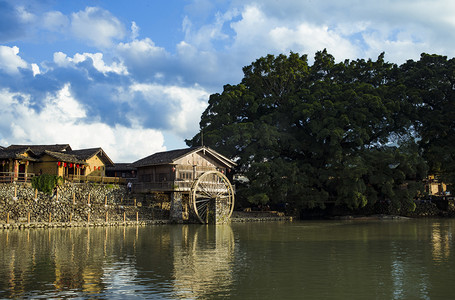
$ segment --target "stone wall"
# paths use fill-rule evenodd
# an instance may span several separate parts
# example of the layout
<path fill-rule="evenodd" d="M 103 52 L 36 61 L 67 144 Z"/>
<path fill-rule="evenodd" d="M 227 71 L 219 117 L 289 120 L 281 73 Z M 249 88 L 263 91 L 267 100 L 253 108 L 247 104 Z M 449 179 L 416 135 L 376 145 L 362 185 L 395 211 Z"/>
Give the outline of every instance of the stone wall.
<path fill-rule="evenodd" d="M 52 196 L 35 190 L 28 184 L 0 184 L 0 224 L 29 223 L 69 223 L 122 222 L 163 219 L 169 218 L 163 211 L 150 205 L 146 207 L 128 195 L 125 187 L 117 185 L 101 185 L 89 183 L 78 184 L 66 183 L 55 191 Z"/>

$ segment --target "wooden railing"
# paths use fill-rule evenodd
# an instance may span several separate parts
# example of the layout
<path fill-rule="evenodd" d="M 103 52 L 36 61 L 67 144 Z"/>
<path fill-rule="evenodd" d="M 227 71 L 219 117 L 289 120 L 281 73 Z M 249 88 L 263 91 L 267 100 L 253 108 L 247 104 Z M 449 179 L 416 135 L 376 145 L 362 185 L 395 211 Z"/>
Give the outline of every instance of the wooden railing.
<path fill-rule="evenodd" d="M 133 191 L 141 193 L 145 193 L 153 191 L 177 191 L 186 192 L 190 191 L 193 181 L 181 180 L 176 181 L 156 182 L 143 182 L 133 183 Z"/>
<path fill-rule="evenodd" d="M 80 183 L 87 182 L 91 182 L 105 184 L 125 184 L 126 182 L 126 178 L 114 177 L 98 176 L 86 175 L 88 176 L 82 175 L 68 175 L 64 177 L 65 181 L 76 182 Z"/>
<path fill-rule="evenodd" d="M 86 176 L 78 175 L 68 175 L 64 177 L 64 181 L 84 183 L 85 182 L 91 182 L 105 184 L 126 184 L 126 178 L 115 177 L 97 176 L 89 176 L 91 175 Z M 32 178 L 36 175 L 33 173 L 24 173 L 4 172 L 0 172 L 0 183 L 10 183 L 15 182 L 30 183 Z"/>
<path fill-rule="evenodd" d="M 24 173 L 4 172 L 0 172 L 0 183 L 4 183 L 21 182 L 30 182 L 33 176 L 34 178 L 35 174 L 31 173 Z"/>

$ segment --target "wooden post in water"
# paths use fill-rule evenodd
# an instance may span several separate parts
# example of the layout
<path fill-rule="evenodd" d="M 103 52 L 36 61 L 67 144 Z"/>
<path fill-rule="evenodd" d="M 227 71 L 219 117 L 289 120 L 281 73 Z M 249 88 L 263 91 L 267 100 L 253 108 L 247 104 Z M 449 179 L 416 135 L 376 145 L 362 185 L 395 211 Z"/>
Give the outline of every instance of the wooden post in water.
<path fill-rule="evenodd" d="M 10 212 L 7 212 L 7 218 L 6 223 L 9 224 L 10 214 Z"/>
<path fill-rule="evenodd" d="M 30 212 L 27 213 L 27 219 L 29 225 L 30 223 Z"/>
<path fill-rule="evenodd" d="M 73 205 L 75 205 L 76 201 L 75 203 L 75 193 L 73 190 L 72 197 L 73 201 Z"/>
<path fill-rule="evenodd" d="M 58 202 L 59 195 L 58 194 L 58 187 L 56 190 L 56 202 Z"/>
<path fill-rule="evenodd" d="M 107 224 L 108 220 L 108 211 L 106 211 L 105 214 L 105 221 Z"/>
<path fill-rule="evenodd" d="M 136 220 L 137 224 L 139 220 L 138 217 L 138 211 L 136 211 Z"/>
<path fill-rule="evenodd" d="M 14 198 L 18 197 L 17 196 L 17 187 L 18 186 L 14 185 Z"/>
<path fill-rule="evenodd" d="M 107 206 L 107 194 L 105 197 L 105 206 Z"/>
<path fill-rule="evenodd" d="M 70 213 L 69 220 L 70 224 L 72 221 L 72 217 L 73 213 Z"/>
<path fill-rule="evenodd" d="M 37 195 L 38 191 L 39 190 L 35 189 L 35 195 L 34 199 L 36 200 L 37 199 Z"/>
<path fill-rule="evenodd" d="M 134 206 L 136 206 L 136 198 L 134 198 Z"/>
<path fill-rule="evenodd" d="M 52 214 L 50 211 L 49 214 L 48 222 L 51 223 L 52 218 Z"/>
<path fill-rule="evenodd" d="M 125 224 L 126 220 L 126 212 L 124 212 L 123 215 L 123 221 Z"/>
<path fill-rule="evenodd" d="M 88 212 L 87 219 L 88 224 L 90 221 L 90 212 Z"/>
<path fill-rule="evenodd" d="M 89 207 L 90 205 L 90 193 L 88 194 L 88 198 L 87 203 Z"/>

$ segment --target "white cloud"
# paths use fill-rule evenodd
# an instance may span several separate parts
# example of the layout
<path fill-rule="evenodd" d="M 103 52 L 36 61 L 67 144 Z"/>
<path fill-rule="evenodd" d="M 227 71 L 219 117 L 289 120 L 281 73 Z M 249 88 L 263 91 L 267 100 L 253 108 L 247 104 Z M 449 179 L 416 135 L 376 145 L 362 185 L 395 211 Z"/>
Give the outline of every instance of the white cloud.
<path fill-rule="evenodd" d="M 354 45 L 348 40 L 326 26 L 316 26 L 309 24 L 302 24 L 294 29 L 286 27 L 277 27 L 269 31 L 270 40 L 272 44 L 276 45 L 278 51 L 285 53 L 291 51 L 303 53 L 310 53 L 312 54 L 325 48 L 336 57 L 357 59 Z"/>
<path fill-rule="evenodd" d="M 140 29 L 134 21 L 133 21 L 131 25 L 131 38 L 132 40 L 136 40 L 139 35 L 139 31 Z"/>
<path fill-rule="evenodd" d="M 93 63 L 93 67 L 100 72 L 106 75 L 108 73 L 114 73 L 122 75 L 127 75 L 128 71 L 126 67 L 122 63 L 114 62 L 110 65 L 106 65 L 103 59 L 103 53 L 87 53 L 79 54 L 81 53 L 76 53 L 73 58 L 68 57 L 67 55 L 61 52 L 55 52 L 54 55 L 54 61 L 58 66 L 63 67 L 75 66 L 77 64 L 86 61 L 87 59 L 91 59 Z"/>
<path fill-rule="evenodd" d="M 33 76 L 35 76 L 41 74 L 41 73 L 40 69 L 38 65 L 34 63 L 32 63 L 31 66 L 33 72 Z"/>
<path fill-rule="evenodd" d="M 69 18 L 60 12 L 58 11 L 52 11 L 50 12 L 44 13 L 42 23 L 43 27 L 47 29 L 48 30 L 58 32 L 63 32 L 69 25 Z"/>
<path fill-rule="evenodd" d="M 19 73 L 19 68 L 28 68 L 28 64 L 18 55 L 19 53 L 19 48 L 15 46 L 11 47 L 5 46 L 1 46 L 0 44 L 0 69 L 1 69 L 10 74 L 15 74 Z"/>
<path fill-rule="evenodd" d="M 88 7 L 84 10 L 77 13 L 73 13 L 71 17 L 71 25 L 73 34 L 78 38 L 89 41 L 92 44 L 99 47 L 106 48 L 112 46 L 114 40 L 122 39 L 125 35 L 125 30 L 121 22 L 107 11 L 96 7 Z"/>
<path fill-rule="evenodd" d="M 164 48 L 156 46 L 154 42 L 150 38 L 146 38 L 142 40 L 134 40 L 129 43 L 119 43 L 117 47 L 117 51 L 124 57 L 128 59 L 137 63 L 143 63 L 150 59 L 161 58 L 167 56 L 168 54 Z"/>
<path fill-rule="evenodd" d="M 13 93 L 6 89 L 0 90 L 0 106 L 5 108 L 0 111 L 0 126 L 1 130 L 0 141 L 5 145 L 17 143 L 45 144 L 64 143 L 69 143 L 74 149 L 102 147 L 115 162 L 131 162 L 151 154 L 157 151 L 165 150 L 164 144 L 164 138 L 161 132 L 151 129 L 143 128 L 137 125 L 130 128 L 118 124 L 111 126 L 98 121 L 86 122 L 87 110 L 72 96 L 70 84 L 66 84 L 63 88 L 54 94 L 50 94 L 43 100 L 44 107 L 39 111 L 33 108 L 31 96 L 23 93 Z"/>
<path fill-rule="evenodd" d="M 164 86 L 156 84 L 135 84 L 130 87 L 130 94 L 141 93 L 146 100 L 154 103 L 159 102 L 168 107 L 169 115 L 166 116 L 167 124 L 166 128 L 171 128 L 172 132 L 177 135 L 185 138 L 198 131 L 198 124 L 201 115 L 207 105 L 209 93 L 199 86 L 196 86 L 188 88 L 176 86 Z"/>
<path fill-rule="evenodd" d="M 24 6 L 17 6 L 16 9 L 18 15 L 22 22 L 26 23 L 30 23 L 36 20 L 36 16 L 33 14 L 29 12 L 28 12 Z"/>

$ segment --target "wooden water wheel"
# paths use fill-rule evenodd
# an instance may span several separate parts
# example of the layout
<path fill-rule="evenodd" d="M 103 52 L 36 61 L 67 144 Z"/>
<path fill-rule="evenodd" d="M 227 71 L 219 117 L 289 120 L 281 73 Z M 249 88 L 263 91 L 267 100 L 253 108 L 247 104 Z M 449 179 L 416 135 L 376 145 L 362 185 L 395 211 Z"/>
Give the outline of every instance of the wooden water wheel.
<path fill-rule="evenodd" d="M 225 223 L 231 216 L 234 206 L 234 191 L 232 186 L 227 177 L 219 171 L 208 171 L 199 176 L 193 183 L 190 194 L 190 202 L 196 216 L 199 221 L 204 224 L 213 223 Z"/>

